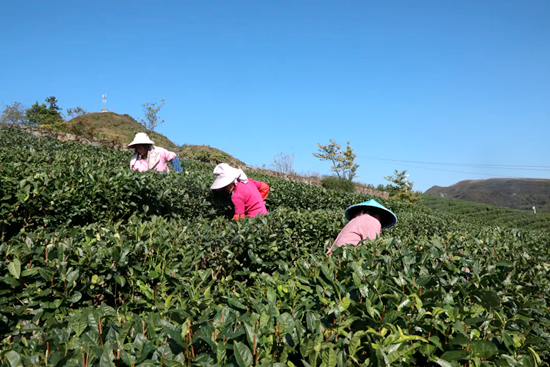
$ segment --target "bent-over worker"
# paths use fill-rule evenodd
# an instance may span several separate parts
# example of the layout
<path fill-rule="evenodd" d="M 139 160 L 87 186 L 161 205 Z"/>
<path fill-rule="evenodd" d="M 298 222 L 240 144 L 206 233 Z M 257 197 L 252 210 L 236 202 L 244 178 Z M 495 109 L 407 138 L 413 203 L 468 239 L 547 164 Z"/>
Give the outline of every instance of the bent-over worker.
<path fill-rule="evenodd" d="M 342 247 L 348 245 L 361 245 L 361 241 L 365 239 L 369 239 L 373 240 L 380 236 L 381 229 L 391 227 L 397 223 L 397 217 L 395 214 L 373 199 L 348 207 L 345 212 L 345 216 L 349 221 L 345 227 L 341 231 L 332 246 L 328 248 L 327 255 L 332 253 L 334 246 Z"/>
<path fill-rule="evenodd" d="M 269 185 L 263 182 L 249 179 L 243 171 L 232 167 L 225 163 L 221 163 L 216 166 L 213 173 L 216 177 L 211 187 L 212 190 L 219 190 L 226 193 L 231 194 L 231 199 L 234 205 L 235 213 L 233 219 L 237 220 L 246 217 L 253 217 L 260 215 L 267 214 L 267 210 L 264 201 L 267 197 L 269 192 Z"/>
<path fill-rule="evenodd" d="M 149 170 L 164 171 L 169 172 L 167 162 L 171 161 L 175 171 L 180 172 L 182 171 L 180 161 L 176 154 L 163 148 L 155 146 L 153 140 L 152 142 L 146 133 L 137 133 L 132 142 L 127 146 L 134 149 L 130 162 L 130 168 L 141 172 Z"/>

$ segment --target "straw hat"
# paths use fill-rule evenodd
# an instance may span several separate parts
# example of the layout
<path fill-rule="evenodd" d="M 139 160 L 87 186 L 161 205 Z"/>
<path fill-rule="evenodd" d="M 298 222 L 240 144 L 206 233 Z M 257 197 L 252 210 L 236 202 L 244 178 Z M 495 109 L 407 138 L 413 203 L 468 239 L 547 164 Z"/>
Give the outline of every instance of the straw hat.
<path fill-rule="evenodd" d="M 221 163 L 216 166 L 213 172 L 216 177 L 211 187 L 212 190 L 220 189 L 236 181 L 247 182 L 247 177 L 241 169 L 234 168 L 229 165 L 225 163 Z"/>
<path fill-rule="evenodd" d="M 150 139 L 146 133 L 137 133 L 135 136 L 133 141 L 129 144 L 128 143 L 128 148 L 132 147 L 132 146 L 141 144 L 146 145 L 146 144 L 150 145 L 154 145 L 154 142 L 151 140 Z"/>
<path fill-rule="evenodd" d="M 380 220 L 382 228 L 389 228 L 397 223 L 397 216 L 391 211 L 373 199 L 357 204 L 351 206 L 346 209 L 345 214 L 346 218 L 349 220 L 351 219 L 354 209 L 361 207 L 364 207 L 371 213 L 380 215 Z"/>

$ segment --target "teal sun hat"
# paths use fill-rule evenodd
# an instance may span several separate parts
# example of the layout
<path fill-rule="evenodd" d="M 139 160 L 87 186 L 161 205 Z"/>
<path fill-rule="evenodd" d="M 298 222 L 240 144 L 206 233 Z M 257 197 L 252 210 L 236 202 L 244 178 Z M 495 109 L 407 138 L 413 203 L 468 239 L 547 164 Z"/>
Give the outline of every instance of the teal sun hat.
<path fill-rule="evenodd" d="M 373 199 L 357 204 L 351 206 L 346 209 L 345 214 L 346 217 L 349 221 L 353 217 L 354 211 L 361 207 L 363 207 L 371 213 L 380 215 L 380 219 L 382 228 L 389 228 L 397 223 L 397 216 L 391 211 Z"/>

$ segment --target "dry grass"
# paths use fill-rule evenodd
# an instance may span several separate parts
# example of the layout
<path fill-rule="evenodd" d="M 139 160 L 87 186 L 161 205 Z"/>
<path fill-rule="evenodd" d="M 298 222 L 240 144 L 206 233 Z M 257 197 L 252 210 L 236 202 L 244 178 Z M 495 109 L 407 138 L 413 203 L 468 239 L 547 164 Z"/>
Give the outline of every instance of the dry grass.
<path fill-rule="evenodd" d="M 111 112 L 104 113 L 91 113 L 76 117 L 57 126 L 45 127 L 52 130 L 71 133 L 75 135 L 109 141 L 113 141 L 125 146 L 132 141 L 136 133 L 143 132 L 147 133 L 156 145 L 175 152 L 181 156 L 206 162 L 215 163 L 220 163 L 224 162 L 237 166 L 241 166 L 245 165 L 243 162 L 218 149 L 203 145 L 187 145 L 179 146 L 174 143 L 163 135 L 146 129 L 132 117 L 126 114 L 122 115 Z"/>

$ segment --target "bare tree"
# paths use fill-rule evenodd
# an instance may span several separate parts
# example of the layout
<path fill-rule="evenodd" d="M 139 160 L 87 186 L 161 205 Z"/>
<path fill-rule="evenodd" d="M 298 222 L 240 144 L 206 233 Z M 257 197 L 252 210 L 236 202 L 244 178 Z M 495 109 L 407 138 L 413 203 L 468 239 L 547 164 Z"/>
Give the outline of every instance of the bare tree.
<path fill-rule="evenodd" d="M 156 107 L 157 102 L 151 102 L 143 104 L 142 107 L 145 115 L 145 119 L 140 118 L 138 122 L 148 129 L 154 131 L 156 127 L 163 123 L 165 121 L 160 119 L 158 116 L 159 111 L 163 106 L 166 100 L 161 100 L 160 105 Z"/>
<path fill-rule="evenodd" d="M 81 107 L 79 106 L 78 106 L 74 108 L 68 108 L 66 111 L 67 116 L 71 118 L 86 114 L 87 114 L 87 111 Z"/>
<path fill-rule="evenodd" d="M 0 116 L 0 123 L 7 124 L 26 125 L 28 124 L 28 120 L 26 116 L 26 112 L 27 108 L 23 104 L 19 102 L 15 102 L 10 105 L 6 105 L 4 110 Z"/>
<path fill-rule="evenodd" d="M 284 174 L 294 174 L 295 172 L 293 168 L 293 164 L 295 156 L 293 152 L 287 154 L 282 152 L 273 158 L 273 162 L 268 166 L 275 171 L 280 172 Z"/>

